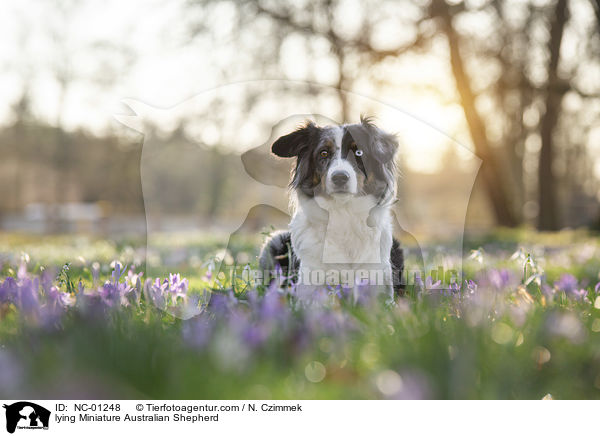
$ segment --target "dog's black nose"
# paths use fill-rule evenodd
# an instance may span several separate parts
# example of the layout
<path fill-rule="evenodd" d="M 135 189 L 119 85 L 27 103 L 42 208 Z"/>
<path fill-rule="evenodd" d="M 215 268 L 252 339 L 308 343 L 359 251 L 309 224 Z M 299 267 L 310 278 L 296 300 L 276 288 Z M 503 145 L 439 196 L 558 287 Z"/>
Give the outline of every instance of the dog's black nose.
<path fill-rule="evenodd" d="M 332 174 L 332 180 L 335 186 L 341 186 L 345 184 L 349 179 L 349 175 L 347 172 L 343 171 L 337 171 Z"/>

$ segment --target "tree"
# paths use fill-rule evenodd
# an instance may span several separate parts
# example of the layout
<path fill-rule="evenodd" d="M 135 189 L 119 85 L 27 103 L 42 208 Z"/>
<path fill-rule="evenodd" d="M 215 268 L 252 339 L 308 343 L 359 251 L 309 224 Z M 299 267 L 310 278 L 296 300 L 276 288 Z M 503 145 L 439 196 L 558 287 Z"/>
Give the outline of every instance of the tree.
<path fill-rule="evenodd" d="M 548 69 L 548 78 L 545 102 L 545 111 L 540 123 L 541 147 L 539 162 L 538 192 L 539 196 L 539 205 L 538 226 L 539 230 L 558 230 L 559 222 L 555 184 L 555 176 L 553 171 L 554 153 L 554 134 L 561 108 L 561 104 L 564 94 L 570 89 L 566 87 L 556 87 L 559 81 L 558 72 L 561 45 L 563 38 L 564 30 L 567 19 L 567 0 L 557 0 L 550 22 L 550 37 L 548 43 L 549 62 Z"/>
<path fill-rule="evenodd" d="M 431 18 L 426 9 L 419 9 L 420 17 L 410 24 L 416 30 L 414 39 L 389 48 L 380 48 L 372 43 L 373 35 L 381 16 L 370 14 L 365 10 L 359 12 L 361 21 L 358 31 L 349 36 L 341 33 L 336 27 L 336 14 L 342 2 L 333 0 L 311 1 L 308 7 L 295 6 L 293 2 L 281 2 L 267 6 L 264 2 L 256 1 L 238 3 L 240 8 L 244 7 L 244 14 L 267 17 L 277 25 L 289 31 L 299 32 L 307 38 L 323 38 L 329 43 L 331 55 L 338 65 L 338 79 L 336 83 L 340 105 L 341 121 L 348 121 L 348 103 L 345 91 L 352 90 L 353 83 L 362 71 L 352 71 L 347 64 L 349 59 L 361 58 L 362 64 L 369 68 L 389 58 L 396 58 L 410 51 L 423 50 L 434 34 L 427 26 L 418 27 Z M 447 11 L 441 11 L 446 20 L 443 28 L 447 31 L 448 38 L 451 43 L 452 69 L 455 74 L 458 89 L 477 154 L 484 160 L 482 169 L 484 183 L 493 207 L 498 223 L 507 226 L 514 226 L 518 222 L 502 182 L 500 165 L 496 157 L 492 152 L 486 138 L 484 124 L 474 108 L 474 98 L 469 86 L 469 80 L 465 72 L 455 33 L 449 23 L 450 16 Z M 276 40 L 274 44 L 281 45 L 281 40 Z M 389 7 L 393 3 L 383 2 Z M 444 8 L 446 3 L 439 2 Z"/>
<path fill-rule="evenodd" d="M 349 109 L 345 90 L 352 91 L 357 81 L 368 77 L 374 66 L 407 53 L 426 55 L 432 43 L 440 34 L 445 37 L 448 49 L 449 69 L 456 85 L 456 97 L 462 107 L 466 124 L 476 152 L 483 161 L 481 179 L 497 223 L 506 226 L 517 226 L 525 219 L 535 218 L 532 213 L 538 205 L 537 224 L 540 229 L 557 229 L 560 225 L 561 196 L 569 186 L 579 190 L 584 180 L 579 180 L 574 184 L 561 184 L 560 179 L 567 176 L 554 171 L 556 156 L 581 147 L 585 137 L 571 137 L 557 145 L 556 135 L 565 136 L 563 97 L 575 93 L 593 104 L 583 103 L 580 112 L 597 112 L 593 103 L 598 99 L 598 83 L 592 91 L 581 89 L 581 71 L 586 67 L 577 65 L 566 75 L 561 76 L 563 34 L 569 27 L 567 0 L 556 0 L 547 4 L 524 2 L 516 4 L 501 0 L 490 0 L 482 2 L 450 2 L 434 0 L 428 3 L 390 1 L 386 0 L 363 2 L 352 10 L 353 29 L 344 29 L 343 0 L 316 0 L 301 5 L 291 1 L 271 2 L 265 0 L 249 1 L 235 2 L 239 19 L 237 30 L 241 36 L 259 19 L 266 20 L 273 29 L 271 36 L 259 50 L 249 55 L 261 65 L 277 65 L 283 40 L 291 33 L 302 35 L 306 41 L 327 41 L 331 58 L 338 65 L 337 87 L 341 121 L 347 120 Z M 414 39 L 385 47 L 373 43 L 376 31 L 383 22 L 392 19 L 398 27 L 414 28 Z M 599 50 L 589 41 L 597 41 L 598 28 L 589 31 L 579 22 L 570 27 L 582 46 L 590 45 L 581 60 L 598 60 Z M 469 23 L 480 22 L 482 16 L 490 19 L 488 28 L 479 33 L 469 28 Z M 217 0 L 195 0 L 194 5 L 203 7 L 221 3 Z M 593 7 L 600 24 L 600 2 L 593 0 L 586 6 Z M 492 66 L 493 71 L 482 74 L 479 69 Z M 410 10 L 408 22 L 399 12 Z M 547 29 L 550 38 L 544 38 L 543 29 Z M 538 137 L 541 144 L 538 151 L 535 145 Z M 487 104 L 486 109 L 481 108 L 482 101 Z"/>
<path fill-rule="evenodd" d="M 511 227 L 517 225 L 518 221 L 513 212 L 512 206 L 505 186 L 503 173 L 498 160 L 488 141 L 485 125 L 475 106 L 475 96 L 470 85 L 471 81 L 467 75 L 459 45 L 458 36 L 452 25 L 452 21 L 454 14 L 448 4 L 441 0 L 437 0 L 431 3 L 430 16 L 439 18 L 441 22 L 441 28 L 446 36 L 449 48 L 451 65 L 460 99 L 473 143 L 478 156 L 483 160 L 481 170 L 486 190 L 492 205 L 498 224 Z"/>

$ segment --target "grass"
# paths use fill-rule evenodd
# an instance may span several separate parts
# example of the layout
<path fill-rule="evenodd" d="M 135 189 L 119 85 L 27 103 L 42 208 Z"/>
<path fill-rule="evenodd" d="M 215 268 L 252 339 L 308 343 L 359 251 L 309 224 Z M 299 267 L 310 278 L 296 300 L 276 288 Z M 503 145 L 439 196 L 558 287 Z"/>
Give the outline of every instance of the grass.
<path fill-rule="evenodd" d="M 20 300 L 6 298 L 0 305 L 0 394 L 4 396 L 64 398 L 121 398 L 302 399 L 365 398 L 539 399 L 548 394 L 560 399 L 600 399 L 600 299 L 595 288 L 600 270 L 600 241 L 597 236 L 580 231 L 545 234 L 500 229 L 490 234 L 466 239 L 463 265 L 466 278 L 475 281 L 454 292 L 412 289 L 391 308 L 372 299 L 356 304 L 331 292 L 319 296 L 319 305 L 300 306 L 290 291 L 250 287 L 244 281 L 217 283 L 206 271 L 224 241 L 215 235 L 167 236 L 151 242 L 152 271 L 163 277 L 176 272 L 189 280 L 187 295 L 177 297 L 177 305 L 185 304 L 212 288 L 213 297 L 200 315 L 185 321 L 153 306 L 150 291 L 140 290 L 137 300 L 108 307 L 85 300 L 78 285 L 91 292 L 110 279 L 112 259 L 144 271 L 144 241 L 111 242 L 89 238 L 53 237 L 38 239 L 20 235 L 1 235 L 1 278 L 18 277 L 18 265 L 27 252 L 29 278 L 49 274 L 62 293 L 70 293 L 78 302 L 74 307 L 66 307 L 49 322 L 43 316 L 49 293 L 39 288 L 39 311 L 29 311 Z M 257 238 L 238 238 L 229 245 L 228 261 L 242 268 L 245 260 L 253 262 L 260 242 Z M 94 285 L 94 262 L 100 263 L 100 278 Z M 510 258 L 522 246 L 524 257 Z M 66 272 L 59 269 L 67 261 L 72 262 Z M 524 266 L 528 253 L 532 256 L 526 272 Z M 172 256 L 171 247 L 177 246 L 178 256 Z M 470 250 L 480 250 L 471 259 Z"/>

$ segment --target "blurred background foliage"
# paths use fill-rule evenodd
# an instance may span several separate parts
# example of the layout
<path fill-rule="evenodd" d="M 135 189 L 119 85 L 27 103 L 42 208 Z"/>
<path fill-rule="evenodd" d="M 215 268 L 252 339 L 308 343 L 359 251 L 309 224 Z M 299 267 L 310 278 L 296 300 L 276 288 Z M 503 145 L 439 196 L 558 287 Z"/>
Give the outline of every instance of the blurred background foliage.
<path fill-rule="evenodd" d="M 515 1 L 359 1 L 345 0 L 283 1 L 239 1 L 201 0 L 134 3 L 117 14 L 118 2 L 56 0 L 35 3 L 33 8 L 16 1 L 3 2 L 3 21 L 9 36 L 2 42 L 0 78 L 5 83 L 0 134 L 0 224 L 4 229 L 49 232 L 145 233 L 144 206 L 139 177 L 143 138 L 110 117 L 124 108 L 116 103 L 124 96 L 145 98 L 160 106 L 174 105 L 197 91 L 242 80 L 267 78 L 306 82 L 305 93 L 322 94 L 330 103 L 328 116 L 339 122 L 354 122 L 368 108 L 356 107 L 348 95 L 357 92 L 396 106 L 454 138 L 482 160 L 467 216 L 467 230 L 488 230 L 496 225 L 511 227 L 529 225 L 541 230 L 556 230 L 566 227 L 599 227 L 600 129 L 600 4 L 595 0 Z M 227 113 L 227 106 L 215 106 L 176 119 L 168 128 L 153 126 L 153 140 L 168 146 L 178 142 L 201 143 L 193 160 L 166 162 L 164 167 L 182 166 L 181 174 L 195 177 L 172 181 L 177 188 L 164 207 L 174 218 L 189 217 L 197 223 L 213 222 L 252 208 L 255 199 L 235 200 L 235 213 L 232 207 L 236 183 L 243 183 L 239 173 L 231 170 L 252 143 L 241 146 L 236 136 L 251 137 L 242 119 L 234 136 L 221 131 L 218 122 L 194 136 L 196 122 Z M 409 132 L 399 132 L 403 143 L 400 164 L 408 182 L 401 190 L 402 207 L 425 217 L 451 213 L 459 192 L 453 192 L 453 182 L 474 159 L 466 154 L 460 157 L 444 143 L 432 143 Z M 237 114 L 274 110 L 264 103 L 269 96 L 250 92 L 241 96 Z M 256 147 L 264 142 L 273 126 L 258 124 L 253 127 Z M 278 84 L 276 98 L 294 100 L 298 89 Z M 252 229 L 285 222 L 266 215 L 257 220 Z"/>

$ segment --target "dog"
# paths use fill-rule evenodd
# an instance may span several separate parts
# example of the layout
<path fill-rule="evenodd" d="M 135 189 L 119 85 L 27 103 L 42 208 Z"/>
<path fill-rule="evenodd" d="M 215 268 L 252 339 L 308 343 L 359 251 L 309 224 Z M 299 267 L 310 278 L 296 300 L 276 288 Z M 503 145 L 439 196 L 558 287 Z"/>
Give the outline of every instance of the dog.
<path fill-rule="evenodd" d="M 319 126 L 309 120 L 293 132 L 279 138 L 272 144 L 271 153 L 281 158 L 296 158 L 289 185 L 292 216 L 288 231 L 278 231 L 265 241 L 259 256 L 259 265 L 264 272 L 280 269 L 287 276 L 296 275 L 298 289 L 310 290 L 327 285 L 344 285 L 356 290 L 358 283 L 368 281 L 369 286 L 381 291 L 389 298 L 403 290 L 401 280 L 404 264 L 403 249 L 394 237 L 390 209 L 396 200 L 397 184 L 397 169 L 395 160 L 398 144 L 396 137 L 378 128 L 370 118 L 361 116 L 360 123 L 328 126 Z"/>

